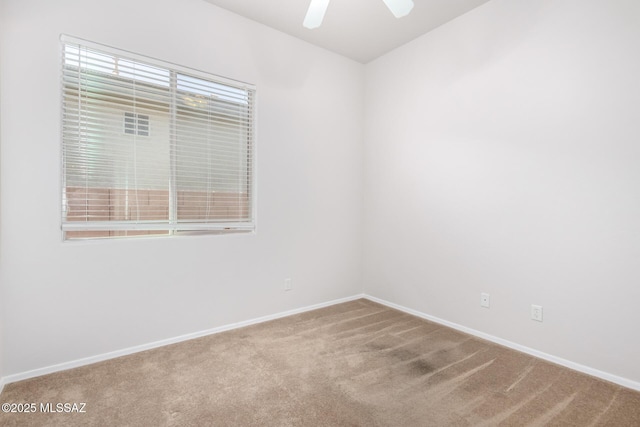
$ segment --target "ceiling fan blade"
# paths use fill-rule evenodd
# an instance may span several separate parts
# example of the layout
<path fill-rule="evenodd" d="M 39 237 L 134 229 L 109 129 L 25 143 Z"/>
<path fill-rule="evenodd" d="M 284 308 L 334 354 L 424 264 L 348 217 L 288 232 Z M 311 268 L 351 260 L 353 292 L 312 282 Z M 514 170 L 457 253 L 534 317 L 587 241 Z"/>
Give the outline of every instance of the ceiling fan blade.
<path fill-rule="evenodd" d="M 320 26 L 322 22 L 327 8 L 330 0 L 311 0 L 307 13 L 305 17 L 303 25 L 307 28 L 312 29 L 316 28 Z"/>
<path fill-rule="evenodd" d="M 413 8 L 414 4 L 412 0 L 383 0 L 386 5 L 396 18 L 400 18 L 404 16 L 408 15 Z"/>

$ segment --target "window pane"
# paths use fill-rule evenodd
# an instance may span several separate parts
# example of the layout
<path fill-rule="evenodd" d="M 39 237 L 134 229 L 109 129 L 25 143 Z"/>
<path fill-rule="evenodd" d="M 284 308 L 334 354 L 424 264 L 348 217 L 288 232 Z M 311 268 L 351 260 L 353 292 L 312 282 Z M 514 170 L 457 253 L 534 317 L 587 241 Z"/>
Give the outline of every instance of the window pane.
<path fill-rule="evenodd" d="M 253 227 L 252 193 L 253 91 L 211 80 L 190 76 L 182 72 L 92 48 L 66 44 L 63 53 L 63 225 L 67 238 L 103 237 L 162 234 L 177 230 L 249 229 Z"/>
<path fill-rule="evenodd" d="M 248 104 L 248 94 L 246 90 L 233 87 L 214 82 L 183 74 L 177 74 L 177 87 L 178 91 L 195 95 L 202 95 L 205 97 L 209 97 L 226 101 L 233 103 Z"/>

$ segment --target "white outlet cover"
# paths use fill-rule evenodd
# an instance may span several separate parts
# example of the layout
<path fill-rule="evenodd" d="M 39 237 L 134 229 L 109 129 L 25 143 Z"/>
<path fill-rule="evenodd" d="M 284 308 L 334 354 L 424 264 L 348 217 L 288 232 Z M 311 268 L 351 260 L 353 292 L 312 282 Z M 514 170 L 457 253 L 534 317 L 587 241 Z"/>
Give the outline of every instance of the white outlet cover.
<path fill-rule="evenodd" d="M 542 306 L 536 305 L 532 305 L 531 308 L 531 319 L 534 320 L 541 322 L 543 321 L 543 310 Z"/>
<path fill-rule="evenodd" d="M 481 293 L 481 298 L 480 305 L 483 307 L 489 308 L 490 306 L 490 295 L 487 293 Z"/>

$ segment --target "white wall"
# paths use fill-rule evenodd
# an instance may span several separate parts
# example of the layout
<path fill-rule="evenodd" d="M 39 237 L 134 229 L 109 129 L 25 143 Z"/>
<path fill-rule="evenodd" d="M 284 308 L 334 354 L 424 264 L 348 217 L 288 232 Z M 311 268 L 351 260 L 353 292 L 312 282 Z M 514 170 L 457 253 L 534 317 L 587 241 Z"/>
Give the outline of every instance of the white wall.
<path fill-rule="evenodd" d="M 4 370 L 3 366 L 4 348 L 4 300 L 3 291 L 4 291 L 2 279 L 0 277 L 0 392 L 2 392 L 4 385 Z M 3 19 L 4 15 L 4 2 L 0 1 L 0 28 L 5 28 L 5 23 Z M 0 163 L 2 158 L 2 110 L 0 107 Z M 0 63 L 2 65 L 3 49 L 2 39 L 0 35 Z M 2 68 L 0 65 L 0 101 L 2 97 Z M 1 193 L 2 189 L 1 172 L 0 174 L 0 207 L 1 205 Z M 1 269 L 3 254 L 0 250 L 0 267 Z M 2 218 L 0 215 L 0 227 L 2 223 Z M 0 240 L 2 239 L 1 228 L 0 229 Z"/>
<path fill-rule="evenodd" d="M 640 3 L 636 0 L 494 0 L 367 65 L 366 71 L 364 284 L 366 293 L 537 350 L 635 381 L 640 381 L 640 341 L 638 337 L 640 289 L 640 107 Z M 531 303 L 544 306 L 544 323 L 528 319 Z M 491 309 L 479 308 L 480 292 L 491 293 Z"/>
<path fill-rule="evenodd" d="M 368 294 L 628 379 L 640 381 L 638 326 L 640 231 L 639 154 L 640 30 L 637 24 L 640 6 L 636 0 L 495 0 L 372 63 L 364 67 L 197 0 L 111 0 L 3 0 L 0 7 L 0 285 L 0 377 L 15 374 L 362 292 L 361 253 L 364 241 L 364 285 Z M 258 85 L 258 234 L 128 240 L 65 244 L 60 240 L 60 174 L 59 33 L 66 33 Z M 530 303 L 544 305 L 544 323 L 529 321 Z M 485 291 L 493 296 L 490 310 L 479 308 L 479 293 Z M 293 277 L 295 290 L 283 293 L 283 278 Z"/>
<path fill-rule="evenodd" d="M 2 142 L 0 204 L 0 282 L 4 288 L 5 329 L 2 374 L 7 376 L 279 312 L 361 293 L 363 66 L 237 16 L 199 0 L 57 0 L 5 0 L 0 39 L 2 44 L 1 85 Z M 60 231 L 60 57 L 59 36 L 61 32 L 257 85 L 258 234 L 104 241 L 91 243 L 62 243 Z M 295 290 L 284 293 L 284 277 L 292 277 Z"/>

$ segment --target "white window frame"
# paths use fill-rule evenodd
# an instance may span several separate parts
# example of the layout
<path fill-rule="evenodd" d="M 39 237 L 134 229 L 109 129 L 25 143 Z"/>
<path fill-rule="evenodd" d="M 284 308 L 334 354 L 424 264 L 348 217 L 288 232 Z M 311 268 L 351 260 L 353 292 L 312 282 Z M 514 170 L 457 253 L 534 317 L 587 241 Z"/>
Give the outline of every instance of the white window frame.
<path fill-rule="evenodd" d="M 256 184 L 257 179 L 256 120 L 256 89 L 255 85 L 222 77 L 187 67 L 104 45 L 65 35 L 60 36 L 62 51 L 62 78 L 64 78 L 64 50 L 66 45 L 77 45 L 130 61 L 136 61 L 156 67 L 168 69 L 171 75 L 181 75 L 206 80 L 215 84 L 246 91 L 248 95 L 248 109 L 250 116 L 250 125 L 248 139 L 248 171 L 249 207 L 248 219 L 238 222 L 231 221 L 203 222 L 198 222 L 178 220 L 175 207 L 170 208 L 169 220 L 117 221 L 70 221 L 66 219 L 67 208 L 65 189 L 66 185 L 64 147 L 65 142 L 64 135 L 61 136 L 61 151 L 62 167 L 61 171 L 62 221 L 63 240 L 76 240 L 80 238 L 66 238 L 66 232 L 73 231 L 97 232 L 102 231 L 130 231 L 143 230 L 152 231 L 157 230 L 168 231 L 163 235 L 190 234 L 203 232 L 220 234 L 247 231 L 255 232 L 256 226 L 257 197 Z M 176 205 L 178 198 L 174 182 L 170 191 L 170 204 Z M 175 175 L 175 161 L 172 156 L 171 175 Z M 64 84 L 62 84 L 62 98 L 61 103 L 64 110 Z M 172 94 L 177 89 L 171 87 Z M 110 238 L 125 236 L 110 236 Z M 62 120 L 64 126 L 64 112 Z"/>

